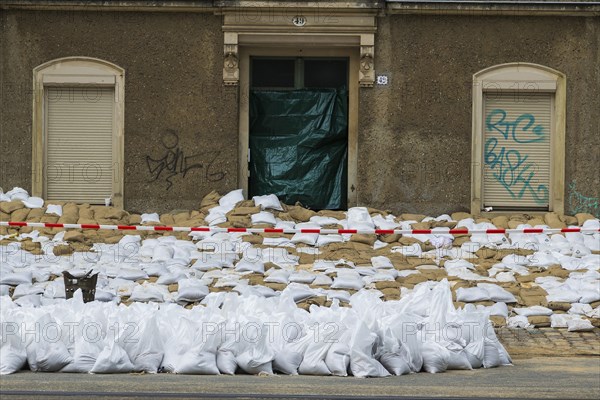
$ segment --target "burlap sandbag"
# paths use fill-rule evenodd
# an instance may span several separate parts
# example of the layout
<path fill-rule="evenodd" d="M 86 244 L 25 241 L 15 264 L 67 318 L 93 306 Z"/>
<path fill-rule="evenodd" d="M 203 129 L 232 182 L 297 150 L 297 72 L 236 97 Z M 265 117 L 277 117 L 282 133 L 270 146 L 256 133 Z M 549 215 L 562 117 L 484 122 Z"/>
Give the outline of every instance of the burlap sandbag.
<path fill-rule="evenodd" d="M 211 208 L 218 205 L 219 200 L 222 196 L 216 191 L 213 190 L 202 198 L 199 208 L 203 211 L 207 211 Z"/>
<path fill-rule="evenodd" d="M 247 216 L 253 214 L 259 213 L 261 211 L 260 207 L 237 207 L 228 213 L 227 212 L 227 217 L 234 216 Z"/>
<path fill-rule="evenodd" d="M 10 221 L 17 222 L 21 222 L 26 221 L 30 211 L 28 208 L 23 208 L 13 211 L 10 215 Z"/>
<path fill-rule="evenodd" d="M 83 205 L 79 207 L 79 218 L 82 219 L 91 220 L 95 220 L 94 210 L 88 205 Z"/>
<path fill-rule="evenodd" d="M 58 245 L 53 247 L 53 254 L 56 256 L 69 255 L 73 253 L 74 252 L 74 248 L 72 246 L 68 245 Z"/>
<path fill-rule="evenodd" d="M 492 218 L 492 224 L 498 228 L 503 229 L 507 229 L 509 220 L 507 216 L 498 216 L 494 218 Z"/>
<path fill-rule="evenodd" d="M 460 221 L 464 219 L 473 218 L 472 214 L 471 214 L 464 212 L 455 212 L 451 214 L 452 221 L 453 220 L 458 222 L 459 221 Z"/>
<path fill-rule="evenodd" d="M 69 230 L 65 233 L 64 240 L 64 241 L 69 242 L 83 242 L 85 241 L 85 237 L 82 231 L 83 230 Z"/>
<path fill-rule="evenodd" d="M 45 208 L 37 208 L 35 209 L 31 209 L 27 217 L 27 222 L 40 222 L 41 218 L 44 216 L 45 212 Z"/>
<path fill-rule="evenodd" d="M 566 224 L 561 220 L 559 215 L 557 213 L 553 212 L 549 212 L 544 215 L 544 220 L 547 225 L 554 229 L 559 229 L 566 228 Z"/>
<path fill-rule="evenodd" d="M 405 214 L 401 214 L 400 217 L 403 221 L 407 221 L 414 220 L 418 222 L 422 221 L 426 216 L 421 214 L 417 214 L 403 213 Z"/>
<path fill-rule="evenodd" d="M 565 215 L 560 215 L 560 218 L 562 222 L 569 226 L 577 225 L 578 223 L 577 217 Z"/>
<path fill-rule="evenodd" d="M 326 210 L 322 210 L 318 212 L 317 211 L 317 215 L 325 217 L 336 218 L 334 219 L 342 220 L 346 218 L 346 216 L 345 212 L 341 211 Z"/>
<path fill-rule="evenodd" d="M 295 221 L 302 222 L 306 222 L 310 220 L 310 218 L 317 215 L 315 211 L 309 210 L 300 206 L 290 206 L 288 210 L 288 212 L 289 216 L 293 218 Z M 286 213 L 281 213 L 284 214 Z"/>
<path fill-rule="evenodd" d="M 373 245 L 377 239 L 377 235 L 375 235 L 354 234 L 350 237 L 350 242 L 354 242 L 361 243 L 365 244 L 369 246 L 373 246 Z"/>
<path fill-rule="evenodd" d="M 378 281 L 380 282 L 375 282 L 375 285 L 376 289 L 381 290 L 389 288 L 395 288 L 397 289 L 401 287 L 401 286 L 400 282 L 394 281 Z"/>
<path fill-rule="evenodd" d="M 596 218 L 595 216 L 589 213 L 579 213 L 575 215 L 575 217 L 578 221 L 578 225 L 583 225 L 587 220 Z"/>
<path fill-rule="evenodd" d="M 550 316 L 529 316 L 527 318 L 530 324 L 534 325 L 536 327 L 550 327 L 551 325 L 551 320 Z"/>
<path fill-rule="evenodd" d="M 169 213 L 160 215 L 160 221 L 162 225 L 169 226 L 175 226 L 175 222 L 172 214 L 167 214 Z"/>
<path fill-rule="evenodd" d="M 1 212 L 9 214 L 16 210 L 20 209 L 25 207 L 21 200 L 13 200 L 15 201 L 5 202 L 0 202 L 0 210 Z"/>

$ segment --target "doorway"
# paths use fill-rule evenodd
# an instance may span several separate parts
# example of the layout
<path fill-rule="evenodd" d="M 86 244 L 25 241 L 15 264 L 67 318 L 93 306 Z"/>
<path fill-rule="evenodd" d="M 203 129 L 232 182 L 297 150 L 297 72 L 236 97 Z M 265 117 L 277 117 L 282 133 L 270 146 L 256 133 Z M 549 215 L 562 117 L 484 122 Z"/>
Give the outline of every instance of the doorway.
<path fill-rule="evenodd" d="M 283 47 L 273 45 L 256 47 L 250 45 L 240 46 L 239 53 L 239 117 L 238 168 L 238 183 L 246 195 L 250 194 L 249 182 L 251 177 L 250 168 L 250 123 L 251 59 L 294 59 L 300 58 L 321 59 L 347 59 L 348 107 L 347 159 L 346 200 L 347 208 L 357 205 L 358 195 L 357 178 L 358 146 L 358 103 L 360 51 L 356 46 L 332 46 L 324 47 L 311 45 L 304 47 L 295 42 Z"/>
<path fill-rule="evenodd" d="M 349 57 L 289 56 L 253 56 L 249 58 L 248 133 L 248 196 L 275 193 L 284 203 L 291 204 L 298 202 L 311 209 L 345 209 L 348 205 L 349 99 Z"/>

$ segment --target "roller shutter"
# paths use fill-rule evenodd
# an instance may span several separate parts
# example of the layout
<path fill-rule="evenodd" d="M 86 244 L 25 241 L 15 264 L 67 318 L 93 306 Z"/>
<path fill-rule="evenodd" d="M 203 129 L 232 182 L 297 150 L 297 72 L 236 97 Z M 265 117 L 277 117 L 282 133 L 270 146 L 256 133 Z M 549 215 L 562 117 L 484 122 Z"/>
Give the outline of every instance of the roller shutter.
<path fill-rule="evenodd" d="M 61 88 L 46 88 L 45 93 L 46 116 L 45 121 L 45 148 L 46 154 L 45 176 L 46 200 L 72 201 L 81 203 L 104 204 L 104 199 L 111 196 L 113 176 L 113 132 L 114 88 Z"/>
<path fill-rule="evenodd" d="M 551 150 L 553 93 L 537 93 L 527 94 L 521 93 L 494 93 L 484 94 L 484 143 L 483 156 L 484 161 L 483 200 L 484 207 L 491 207 L 495 210 L 509 209 L 532 210 L 548 210 L 551 176 Z"/>

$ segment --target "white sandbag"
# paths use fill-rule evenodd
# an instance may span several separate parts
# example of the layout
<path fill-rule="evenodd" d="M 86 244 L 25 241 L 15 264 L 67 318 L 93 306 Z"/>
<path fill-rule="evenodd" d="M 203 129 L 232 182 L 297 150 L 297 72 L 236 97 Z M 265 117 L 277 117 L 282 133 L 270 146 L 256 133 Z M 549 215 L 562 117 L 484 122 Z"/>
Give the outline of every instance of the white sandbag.
<path fill-rule="evenodd" d="M 216 362 L 218 369 L 221 374 L 234 375 L 237 369 L 237 364 L 235 356 L 232 350 L 225 349 L 219 349 L 216 358 Z"/>
<path fill-rule="evenodd" d="M 32 209 L 35 208 L 39 208 L 43 207 L 44 203 L 43 199 L 39 197 L 28 197 L 27 199 L 23 200 L 22 199 L 22 203 L 26 206 L 25 207 Z"/>
<path fill-rule="evenodd" d="M 48 299 L 41 297 L 43 296 L 32 294 L 34 295 L 29 295 L 23 296 L 15 300 L 14 303 L 22 307 L 30 307 L 34 308 L 39 307 L 42 305 L 42 299 L 46 300 L 50 300 L 52 299 Z"/>
<path fill-rule="evenodd" d="M 342 235 L 334 234 L 319 234 L 317 239 L 316 246 L 319 247 L 325 246 L 332 243 L 341 243 L 345 240 L 344 239 Z"/>
<path fill-rule="evenodd" d="M 61 339 L 61 330 L 55 319 L 54 319 L 47 314 L 36 321 L 36 330 L 40 327 L 46 328 L 45 333 L 36 339 L 32 339 L 27 345 L 27 361 L 32 372 L 53 372 L 58 371 L 74 360 L 68 350 L 65 344 Z"/>
<path fill-rule="evenodd" d="M 284 211 L 278 198 L 275 194 L 268 194 L 270 195 L 259 196 L 255 196 L 252 198 L 256 206 L 260 206 L 262 210 L 271 209 L 280 211 Z"/>
<path fill-rule="evenodd" d="M 592 309 L 591 305 L 583 303 L 573 303 L 568 311 L 568 314 L 572 314 L 585 315 L 589 314 L 593 309 Z"/>
<path fill-rule="evenodd" d="M 119 344 L 110 341 L 99 354 L 94 365 L 90 371 L 90 373 L 95 374 L 122 373 L 128 373 L 133 371 L 133 366 L 126 352 Z"/>
<path fill-rule="evenodd" d="M 584 257 L 588 255 L 591 255 L 591 251 L 585 244 L 585 240 L 584 238 L 584 243 L 578 243 L 573 245 L 572 248 L 572 256 L 575 257 Z"/>
<path fill-rule="evenodd" d="M 21 284 L 32 284 L 32 271 L 19 271 L 21 272 L 16 272 L 4 274 L 0 277 L 0 285 L 6 285 L 15 286 Z"/>
<path fill-rule="evenodd" d="M 168 285 L 176 283 L 183 279 L 187 278 L 186 277 L 183 273 L 177 272 L 168 272 L 170 273 L 163 274 L 159 277 L 158 278 L 155 283 L 161 285 Z"/>
<path fill-rule="evenodd" d="M 507 320 L 507 326 L 510 328 L 524 328 L 524 329 L 528 328 L 532 326 L 529 322 L 527 316 L 523 315 L 518 315 L 513 317 L 509 317 Z"/>
<path fill-rule="evenodd" d="M 295 326 L 295 330 L 288 330 L 285 323 L 281 327 L 283 328 L 275 338 L 274 345 L 276 352 L 273 362 L 273 369 L 288 375 L 297 375 L 300 366 L 302 362 L 307 348 L 313 336 L 308 334 L 300 338 L 302 328 L 298 325 Z M 295 325 L 286 325 L 293 327 Z M 278 343 L 279 339 L 282 342 Z"/>
<path fill-rule="evenodd" d="M 304 338 L 304 340 L 308 340 L 308 345 L 304 353 L 302 361 L 298 369 L 298 372 L 303 375 L 323 375 L 321 376 L 331 375 L 331 372 L 327 366 L 325 359 L 332 343 L 328 343 L 321 337 L 313 339 L 311 333 Z M 314 334 L 319 334 L 322 332 L 317 332 Z"/>
<path fill-rule="evenodd" d="M 273 268 L 268 270 L 266 275 L 268 275 L 264 278 L 264 282 L 272 283 L 276 283 L 287 284 L 290 273 L 289 271 L 281 269 L 273 269 Z"/>
<path fill-rule="evenodd" d="M 0 297 L 3 296 L 8 296 L 9 294 L 10 286 L 8 285 L 0 285 Z"/>
<path fill-rule="evenodd" d="M 595 302 L 600 301 L 600 290 L 585 290 L 581 292 L 581 297 L 578 301 L 581 303 L 585 303 L 587 304 Z"/>
<path fill-rule="evenodd" d="M 546 307 L 535 305 L 537 306 L 533 306 L 522 308 L 514 308 L 511 310 L 520 316 L 528 317 L 531 316 L 549 316 L 553 314 L 552 310 Z"/>
<path fill-rule="evenodd" d="M 21 297 L 31 295 L 36 295 L 43 294 L 45 290 L 43 287 L 37 285 L 33 285 L 26 283 L 22 283 L 24 284 L 20 284 L 15 288 L 12 296 L 13 300 L 15 300 Z"/>
<path fill-rule="evenodd" d="M 48 204 L 46 209 L 45 214 L 54 214 L 60 217 L 61 216 L 62 216 L 62 205 Z"/>
<path fill-rule="evenodd" d="M 487 291 L 489 295 L 491 300 L 496 302 L 513 303 L 517 301 L 514 295 L 505 289 L 496 284 L 484 283 L 478 283 L 476 287 L 482 288 Z"/>
<path fill-rule="evenodd" d="M 306 244 L 310 246 L 315 246 L 317 241 L 319 237 L 319 233 L 305 233 L 299 232 L 295 233 L 290 242 L 297 244 L 298 243 L 302 243 Z M 319 225 L 312 223 L 299 223 L 295 225 L 295 229 L 320 229 Z"/>
<path fill-rule="evenodd" d="M 347 376 L 350 363 L 350 353 L 351 349 L 344 343 L 337 342 L 332 344 L 328 350 L 324 360 L 328 370 L 335 376 Z"/>
<path fill-rule="evenodd" d="M 160 224 L 160 218 L 158 213 L 145 213 L 141 214 L 141 224 L 145 224 L 152 223 Z"/>
<path fill-rule="evenodd" d="M 60 372 L 73 373 L 89 373 L 94 366 L 100 353 L 103 348 L 103 340 L 98 340 L 93 333 L 94 329 L 99 329 L 100 327 L 94 317 L 87 315 L 75 326 L 76 331 L 75 342 L 71 350 L 73 358 L 72 362 L 64 367 Z"/>
<path fill-rule="evenodd" d="M 289 282 L 294 282 L 306 284 L 310 284 L 314 282 L 316 275 L 303 270 L 302 271 L 294 272 L 289 275 Z"/>
<path fill-rule="evenodd" d="M 268 224 L 273 226 L 277 223 L 274 215 L 270 212 L 265 211 L 261 211 L 261 212 L 254 214 L 251 215 L 251 221 L 253 225 L 260 224 Z"/>
<path fill-rule="evenodd" d="M 135 317 L 142 315 L 144 311 L 149 309 L 141 306 L 137 310 L 133 309 L 127 311 L 131 311 L 130 318 L 123 320 L 119 327 L 122 330 L 118 336 L 118 343 L 126 352 L 132 364 L 132 371 L 137 372 L 156 373 L 160 366 L 164 355 L 162 343 L 158 333 L 155 310 L 149 312 L 153 315 L 147 315 L 134 322 Z"/>
<path fill-rule="evenodd" d="M 10 201 L 19 200 L 26 200 L 29 196 L 28 192 L 24 189 L 19 187 L 15 187 L 9 191 L 5 194 L 10 200 Z"/>
<path fill-rule="evenodd" d="M 562 302 L 575 303 L 579 302 L 582 296 L 581 294 L 571 289 L 567 286 L 563 286 L 553 289 L 547 290 L 548 294 L 546 298 L 548 302 Z"/>
<path fill-rule="evenodd" d="M 355 377 L 383 377 L 391 375 L 382 364 L 374 358 L 373 349 L 374 345 L 377 340 L 377 336 L 374 332 L 370 331 L 364 323 L 359 320 L 354 323 L 348 322 L 346 325 L 353 328 L 351 339 L 348 344 L 351 350 L 350 355 L 350 370 Z"/>
<path fill-rule="evenodd" d="M 500 358 L 500 354 L 498 349 L 496 345 L 492 342 L 486 339 L 484 342 L 484 353 L 483 368 L 493 368 L 497 367 L 501 365 Z"/>
<path fill-rule="evenodd" d="M 398 376 L 411 373 L 411 368 L 409 363 L 410 357 L 408 348 L 401 343 L 396 337 L 390 327 L 388 326 L 383 333 L 382 341 L 383 341 L 381 348 L 378 355 L 378 361 L 393 375 Z"/>
<path fill-rule="evenodd" d="M 581 315 L 563 314 L 554 314 L 550 316 L 551 322 L 551 327 L 554 328 L 568 328 L 567 321 L 577 319 L 581 319 Z"/>
<path fill-rule="evenodd" d="M 376 257 L 371 257 L 371 263 L 374 269 L 375 268 L 380 269 L 390 268 L 394 268 L 394 267 L 391 261 L 388 257 L 382 256 L 374 256 Z"/>
<path fill-rule="evenodd" d="M 264 269 L 264 264 L 262 261 L 252 262 L 242 259 L 242 260 L 238 262 L 235 266 L 235 271 L 240 272 L 250 272 L 264 274 L 265 270 Z"/>
<path fill-rule="evenodd" d="M 152 260 L 155 261 L 163 261 L 170 260 L 172 259 L 174 254 L 174 250 L 171 246 L 165 245 L 157 245 L 153 250 Z"/>
<path fill-rule="evenodd" d="M 134 281 L 148 279 L 148 274 L 144 271 L 140 269 L 134 268 L 120 268 L 118 273 L 116 277 L 122 279 Z"/>
<path fill-rule="evenodd" d="M 178 295 L 176 299 L 177 302 L 194 302 L 199 301 L 209 294 L 209 290 L 208 286 L 204 285 L 200 280 L 192 278 L 187 279 L 183 279 L 178 282 Z"/>
<path fill-rule="evenodd" d="M 457 301 L 464 302 L 471 302 L 486 301 L 490 300 L 490 296 L 488 292 L 483 288 L 479 287 L 463 288 L 461 287 L 456 290 L 456 297 Z"/>
<path fill-rule="evenodd" d="M 219 205 L 226 208 L 230 210 L 234 208 L 236 204 L 244 200 L 243 191 L 242 189 L 237 189 L 230 192 L 223 196 L 219 200 Z"/>
<path fill-rule="evenodd" d="M 369 230 L 374 229 L 375 225 L 366 207 L 353 207 L 348 209 L 347 213 L 348 229 Z"/>
<path fill-rule="evenodd" d="M 423 370 L 430 373 L 438 373 L 446 371 L 448 367 L 450 356 L 449 351 L 444 347 L 435 342 L 427 341 L 422 344 L 423 366 Z"/>
<path fill-rule="evenodd" d="M 324 274 L 318 274 L 314 280 L 313 280 L 312 284 L 316 286 L 329 286 L 333 283 L 333 279 L 328 276 Z"/>
<path fill-rule="evenodd" d="M 240 344 L 240 352 L 236 357 L 236 361 L 239 367 L 247 373 L 250 374 L 258 374 L 262 373 L 273 374 L 272 362 L 275 357 L 275 353 L 269 345 L 268 338 L 268 328 L 266 325 L 262 325 L 262 330 L 258 331 L 258 342 L 251 344 L 243 339 Z"/>
<path fill-rule="evenodd" d="M 149 284 L 145 284 L 143 285 L 136 285 L 133 289 L 130 299 L 131 301 L 142 302 L 164 302 L 164 298 L 163 294 L 155 285 Z"/>
<path fill-rule="evenodd" d="M 226 222 L 227 220 L 226 214 L 235 207 L 226 207 L 218 206 L 210 209 L 208 215 L 204 218 L 207 223 L 211 226 L 217 225 Z"/>
<path fill-rule="evenodd" d="M 346 289 L 359 290 L 364 287 L 364 283 L 362 279 L 348 276 L 339 276 L 334 279 L 331 289 Z"/>
<path fill-rule="evenodd" d="M 574 319 L 570 320 L 565 321 L 567 325 L 567 329 L 569 332 L 580 331 L 590 331 L 594 329 L 594 327 L 590 321 L 586 319 Z"/>
<path fill-rule="evenodd" d="M 449 350 L 448 366 L 447 367 L 448 370 L 468 370 L 473 369 L 465 350 L 461 349 L 462 350 Z"/>
<path fill-rule="evenodd" d="M 14 321 L 6 321 L 2 318 L 3 329 L 2 330 L 2 339 L 0 342 L 0 375 L 5 375 L 14 373 L 22 369 L 25 365 L 27 361 L 27 353 L 19 331 L 19 324 Z M 0 308 L 0 313 L 3 311 L 1 306 Z"/>
<path fill-rule="evenodd" d="M 486 307 L 487 312 L 489 312 L 489 315 L 494 316 L 501 316 L 505 318 L 508 318 L 508 314 L 509 312 L 506 303 L 502 302 L 498 302 L 493 305 L 488 307 Z"/>

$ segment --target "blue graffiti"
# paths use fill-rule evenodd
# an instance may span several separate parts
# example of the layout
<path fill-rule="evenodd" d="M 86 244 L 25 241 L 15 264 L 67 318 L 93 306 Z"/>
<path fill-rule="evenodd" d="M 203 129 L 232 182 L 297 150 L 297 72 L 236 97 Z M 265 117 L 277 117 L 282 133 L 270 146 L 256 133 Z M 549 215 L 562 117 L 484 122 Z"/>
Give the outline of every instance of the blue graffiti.
<path fill-rule="evenodd" d="M 570 209 L 572 214 L 585 213 L 589 213 L 599 218 L 600 218 L 600 202 L 597 198 L 585 196 L 578 192 L 576 188 L 576 182 L 574 179 L 569 185 L 569 201 Z"/>
<path fill-rule="evenodd" d="M 547 185 L 542 184 L 535 186 L 535 164 L 528 161 L 529 155 L 522 155 L 518 150 L 507 147 L 511 142 L 520 143 L 531 143 L 543 141 L 546 137 L 542 125 L 535 125 L 535 117 L 530 114 L 522 114 L 512 122 L 506 121 L 506 111 L 499 109 L 493 109 L 486 118 L 486 126 L 488 130 L 499 132 L 504 139 L 500 147 L 498 138 L 492 137 L 486 141 L 484 150 L 485 164 L 491 168 L 493 176 L 507 191 L 515 199 L 521 199 L 528 193 L 537 204 L 547 204 L 549 200 L 549 190 Z M 531 139 L 523 139 L 519 134 L 532 132 L 536 136 Z M 520 125 L 525 122 L 521 128 Z"/>
<path fill-rule="evenodd" d="M 535 117 L 531 114 L 522 114 L 514 122 L 509 122 L 505 121 L 506 113 L 503 109 L 493 109 L 488 115 L 486 119 L 486 124 L 487 130 L 496 131 L 502 134 L 505 139 L 508 140 L 509 136 L 517 143 L 531 143 L 543 141 L 545 134 L 543 126 L 538 124 L 534 126 L 535 122 Z M 525 134 L 529 132 L 533 133 L 536 137 L 526 140 L 520 139 L 518 133 L 519 133 L 518 128 Z M 521 127 L 519 127 L 521 123 L 525 124 Z"/>

